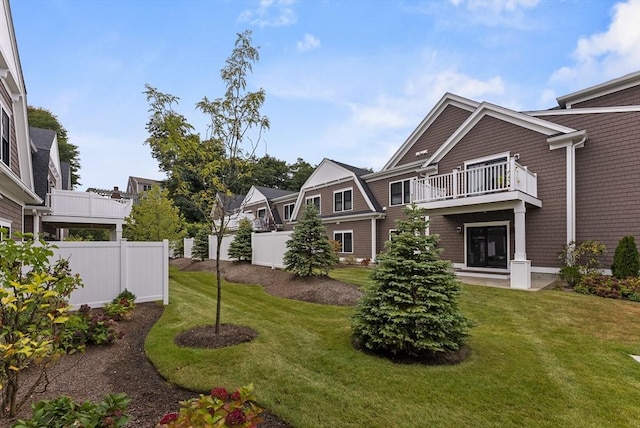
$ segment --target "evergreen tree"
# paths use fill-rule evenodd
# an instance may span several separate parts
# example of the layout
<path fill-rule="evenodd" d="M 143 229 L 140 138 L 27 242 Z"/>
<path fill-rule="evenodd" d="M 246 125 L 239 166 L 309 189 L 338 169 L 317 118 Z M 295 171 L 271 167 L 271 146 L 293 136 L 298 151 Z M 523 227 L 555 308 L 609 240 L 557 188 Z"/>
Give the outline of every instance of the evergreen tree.
<path fill-rule="evenodd" d="M 461 292 L 450 261 L 440 259 L 441 250 L 436 248 L 438 240 L 437 235 L 426 235 L 427 221 L 422 210 L 413 205 L 405 208 L 406 220 L 397 221 L 398 233 L 394 235 L 392 240 L 387 242 L 385 251 L 378 256 L 378 266 L 371 272 L 373 281 L 356 308 L 352 321 L 355 341 L 358 345 L 381 355 L 403 358 L 436 358 L 461 349 L 471 323 L 459 312 L 457 298 Z"/>
<path fill-rule="evenodd" d="M 202 260 L 209 260 L 209 238 L 210 232 L 207 227 L 202 227 L 198 232 L 194 238 L 194 241 L 192 249 L 192 258 L 196 258 Z"/>
<path fill-rule="evenodd" d="M 637 277 L 640 270 L 640 256 L 633 236 L 624 236 L 619 242 L 614 253 L 612 269 L 612 275 L 619 279 L 625 279 L 629 277 Z"/>
<path fill-rule="evenodd" d="M 252 255 L 252 247 L 251 242 L 253 229 L 251 222 L 247 219 L 243 219 L 239 222 L 238 229 L 230 245 L 228 251 L 228 255 L 232 258 L 238 259 L 239 261 L 244 260 L 251 261 Z"/>
<path fill-rule="evenodd" d="M 329 270 L 338 263 L 338 258 L 330 242 L 315 206 L 309 203 L 305 208 L 298 224 L 295 228 L 290 239 L 285 243 L 288 249 L 284 256 L 285 270 L 292 272 L 298 276 L 324 276 L 328 274 Z"/>

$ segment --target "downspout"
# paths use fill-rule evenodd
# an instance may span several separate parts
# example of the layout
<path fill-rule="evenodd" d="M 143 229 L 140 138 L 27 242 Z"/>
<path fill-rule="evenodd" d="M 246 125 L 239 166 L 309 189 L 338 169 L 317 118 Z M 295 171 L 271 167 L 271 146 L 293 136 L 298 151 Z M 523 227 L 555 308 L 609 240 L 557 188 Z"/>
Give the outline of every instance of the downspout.
<path fill-rule="evenodd" d="M 586 133 L 579 142 L 567 146 L 567 228 L 567 243 L 569 243 L 576 240 L 576 149 L 583 147 L 587 138 Z"/>

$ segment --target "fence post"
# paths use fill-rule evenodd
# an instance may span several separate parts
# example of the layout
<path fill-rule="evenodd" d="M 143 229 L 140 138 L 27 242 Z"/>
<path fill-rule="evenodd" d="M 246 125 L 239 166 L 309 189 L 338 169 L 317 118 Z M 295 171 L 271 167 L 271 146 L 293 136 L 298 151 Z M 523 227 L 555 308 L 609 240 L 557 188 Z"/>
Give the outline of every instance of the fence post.
<path fill-rule="evenodd" d="M 169 242 L 166 238 L 162 241 L 163 245 L 162 265 L 163 275 L 162 282 L 163 280 L 163 304 L 168 306 L 169 300 L 169 282 L 168 278 L 169 276 L 168 272 L 169 268 Z"/>
<path fill-rule="evenodd" d="M 275 257 L 276 259 L 275 253 L 277 252 L 271 250 L 272 258 L 271 268 L 273 269 L 277 268 L 275 266 Z M 271 233 L 271 246 L 269 247 L 273 248 L 275 241 L 276 238 L 275 233 L 277 232 L 273 231 Z"/>
<path fill-rule="evenodd" d="M 126 239 L 122 239 L 120 242 L 120 290 L 121 292 L 127 289 L 128 269 L 128 259 L 127 255 L 128 243 Z"/>

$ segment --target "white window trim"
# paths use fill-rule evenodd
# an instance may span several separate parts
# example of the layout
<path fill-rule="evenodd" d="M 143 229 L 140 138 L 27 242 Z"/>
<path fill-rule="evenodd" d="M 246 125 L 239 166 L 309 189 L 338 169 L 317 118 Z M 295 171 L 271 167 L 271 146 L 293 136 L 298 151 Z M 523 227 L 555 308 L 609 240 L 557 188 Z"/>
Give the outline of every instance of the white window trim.
<path fill-rule="evenodd" d="M 353 211 L 354 200 L 354 196 L 353 187 L 348 187 L 350 188 L 345 188 L 337 190 L 333 192 L 333 213 L 340 212 Z M 344 208 L 344 192 L 351 192 L 351 208 L 349 209 L 343 209 L 339 211 L 336 210 L 335 201 L 335 196 L 338 192 L 343 194 L 342 199 L 342 203 Z"/>
<path fill-rule="evenodd" d="M 258 208 L 256 211 L 256 218 L 261 218 L 260 216 L 260 213 L 263 212 L 264 212 L 264 216 L 262 218 L 264 219 L 268 218 L 267 217 L 267 212 L 266 208 L 262 207 L 264 208 Z"/>
<path fill-rule="evenodd" d="M 340 251 L 340 254 L 352 254 L 355 252 L 355 248 L 354 235 L 353 230 L 335 230 L 333 233 L 333 237 L 335 241 L 337 241 L 341 243 L 341 249 L 344 249 L 343 240 L 342 242 L 337 240 L 336 238 L 336 234 L 341 234 L 350 233 L 351 235 L 351 242 L 352 246 L 351 251 Z"/>
<path fill-rule="evenodd" d="M 291 220 L 292 218 L 295 207 L 295 203 L 291 203 L 289 204 L 284 204 L 283 207 L 283 219 L 286 220 Z M 289 210 L 289 215 L 288 218 L 286 214 L 287 212 L 287 207 L 292 207 L 290 211 Z"/>
<path fill-rule="evenodd" d="M 495 160 L 502 158 L 505 158 L 505 161 L 508 161 L 510 157 L 510 152 L 503 152 L 505 153 L 501 153 L 473 159 L 465 161 L 464 164 L 464 169 L 466 170 L 469 166 Z"/>
<path fill-rule="evenodd" d="M 464 268 L 471 269 L 478 271 L 495 272 L 509 272 L 511 251 L 510 247 L 511 243 L 510 232 L 510 221 L 505 221 L 482 222 L 470 223 L 463 223 L 464 229 Z M 507 269 L 493 268 L 471 267 L 467 265 L 467 228 L 474 227 L 490 227 L 493 226 L 506 226 L 506 242 L 507 246 L 506 253 L 507 260 L 506 261 Z"/>
<path fill-rule="evenodd" d="M 5 164 L 9 168 L 11 168 L 11 125 L 13 120 L 12 110 L 6 107 L 6 104 L 0 99 L 0 162 Z M 9 121 L 9 141 L 8 139 L 9 145 L 9 158 L 6 163 L 2 158 L 2 112 L 6 113 L 8 117 Z"/>
<path fill-rule="evenodd" d="M 389 206 L 403 206 L 407 205 L 411 203 L 411 182 L 414 178 L 408 178 L 406 179 L 398 180 L 391 182 L 389 182 Z M 391 188 L 393 184 L 400 183 L 400 182 L 405 183 L 403 182 L 408 182 L 409 188 L 409 202 L 404 202 L 404 183 L 403 186 L 403 190 L 402 194 L 403 196 L 403 202 L 399 204 L 393 204 L 392 201 L 392 193 Z"/>
<path fill-rule="evenodd" d="M 317 198 L 319 199 L 319 207 L 318 212 L 321 213 L 322 200 L 320 194 L 315 194 L 317 195 L 306 196 L 305 199 L 305 207 L 309 202 L 307 201 Z"/>
<path fill-rule="evenodd" d="M 3 218 L 0 218 L 0 228 L 4 228 L 8 229 L 8 237 L 12 236 L 11 235 L 11 221 L 8 220 Z M 4 237 L 1 233 L 0 235 L 0 240 L 3 239 L 4 239 Z"/>

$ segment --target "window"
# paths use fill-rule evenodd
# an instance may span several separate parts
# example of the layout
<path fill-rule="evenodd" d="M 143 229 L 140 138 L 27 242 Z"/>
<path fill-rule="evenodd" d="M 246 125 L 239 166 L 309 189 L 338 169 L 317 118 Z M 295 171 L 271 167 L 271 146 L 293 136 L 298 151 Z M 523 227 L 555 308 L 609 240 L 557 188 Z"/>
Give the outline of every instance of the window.
<path fill-rule="evenodd" d="M 0 241 L 2 241 L 7 238 L 11 237 L 11 222 L 8 221 L 0 218 Z"/>
<path fill-rule="evenodd" d="M 292 216 L 295 206 L 295 204 L 287 204 L 286 206 L 285 204 L 283 208 L 284 212 L 284 220 L 291 220 Z"/>
<path fill-rule="evenodd" d="M 334 192 L 334 212 L 348 211 L 352 209 L 352 189 L 344 190 Z"/>
<path fill-rule="evenodd" d="M 390 205 L 400 205 L 407 204 L 411 203 L 411 180 L 405 180 L 401 181 L 390 183 Z"/>
<path fill-rule="evenodd" d="M 399 230 L 395 229 L 390 229 L 389 232 L 389 241 L 393 241 L 396 235 L 397 235 L 401 232 Z"/>
<path fill-rule="evenodd" d="M 349 231 L 335 231 L 334 234 L 334 240 L 340 243 L 340 253 L 353 253 L 353 232 Z"/>
<path fill-rule="evenodd" d="M 143 191 L 150 191 L 152 186 L 148 184 L 144 184 L 143 187 Z"/>
<path fill-rule="evenodd" d="M 10 164 L 10 137 L 9 139 L 10 131 L 10 121 L 8 115 L 4 109 L 0 109 L 1 111 L 0 132 L 1 146 L 0 155 L 2 162 L 9 166 Z"/>
<path fill-rule="evenodd" d="M 266 217 L 266 208 L 261 208 L 257 210 L 257 217 L 260 219 L 264 220 Z"/>
<path fill-rule="evenodd" d="M 316 209 L 320 214 L 320 196 L 318 195 L 314 196 L 308 197 L 305 199 L 307 205 L 312 204 L 316 207 Z"/>

